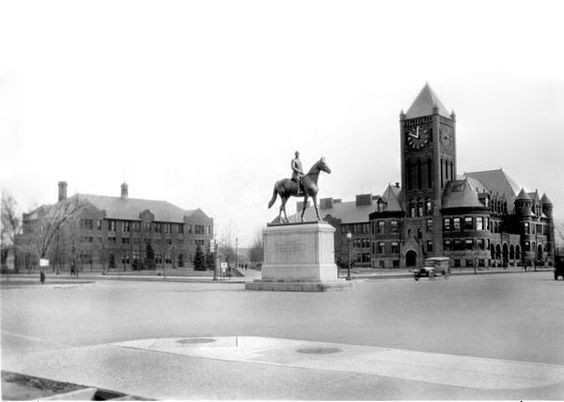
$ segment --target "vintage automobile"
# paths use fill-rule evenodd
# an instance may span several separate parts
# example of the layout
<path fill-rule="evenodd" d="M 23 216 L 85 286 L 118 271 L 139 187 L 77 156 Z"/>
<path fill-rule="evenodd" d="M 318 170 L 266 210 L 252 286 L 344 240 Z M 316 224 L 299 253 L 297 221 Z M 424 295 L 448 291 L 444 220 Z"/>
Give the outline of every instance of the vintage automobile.
<path fill-rule="evenodd" d="M 556 255 L 558 256 L 555 256 L 555 260 L 554 279 L 557 280 L 561 276 L 564 280 L 564 256 L 560 255 Z"/>
<path fill-rule="evenodd" d="M 427 277 L 431 280 L 434 280 L 437 275 L 442 275 L 446 279 L 448 279 L 450 272 L 449 261 L 451 260 L 447 257 L 434 257 L 425 259 L 424 266 L 419 269 L 413 270 L 414 278 L 417 282 L 421 277 Z"/>

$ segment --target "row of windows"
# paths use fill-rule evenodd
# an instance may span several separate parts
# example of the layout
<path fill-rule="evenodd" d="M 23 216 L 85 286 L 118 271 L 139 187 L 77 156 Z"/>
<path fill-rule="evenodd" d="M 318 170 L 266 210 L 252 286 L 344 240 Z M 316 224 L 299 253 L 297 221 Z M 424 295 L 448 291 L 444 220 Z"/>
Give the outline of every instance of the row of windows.
<path fill-rule="evenodd" d="M 175 232 L 180 234 L 184 233 L 184 224 L 153 222 L 143 222 L 143 231 L 149 231 L 153 230 L 156 233 L 162 233 L 169 234 Z M 107 231 L 115 232 L 118 228 L 123 232 L 139 232 L 141 227 L 141 222 L 133 221 L 107 220 Z M 87 230 L 94 230 L 94 225 L 98 231 L 102 231 L 102 220 L 86 219 L 81 219 L 79 222 L 80 229 Z M 186 226 L 188 234 L 192 234 L 193 229 L 195 234 L 200 234 L 211 235 L 211 226 L 197 224 L 193 226 L 192 224 L 187 224 Z"/>
<path fill-rule="evenodd" d="M 421 217 L 429 215 L 432 215 L 433 211 L 432 210 L 432 201 L 428 199 L 425 202 L 422 200 L 417 201 L 413 200 L 409 201 L 408 217 Z"/>
<path fill-rule="evenodd" d="M 341 233 L 346 234 L 348 231 L 352 234 L 370 234 L 370 224 L 366 223 L 360 223 L 362 224 L 357 224 L 341 225 Z"/>
<path fill-rule="evenodd" d="M 443 231 L 461 231 L 462 225 L 463 223 L 463 229 L 466 231 L 470 231 L 477 230 L 475 231 L 490 230 L 490 217 L 481 217 L 483 216 L 475 217 L 468 216 L 463 218 L 458 217 L 448 218 L 444 218 L 443 223 Z"/>
<path fill-rule="evenodd" d="M 490 239 L 445 239 L 443 242 L 443 249 L 446 251 L 452 250 L 454 251 L 479 249 L 484 250 L 490 248 Z"/>

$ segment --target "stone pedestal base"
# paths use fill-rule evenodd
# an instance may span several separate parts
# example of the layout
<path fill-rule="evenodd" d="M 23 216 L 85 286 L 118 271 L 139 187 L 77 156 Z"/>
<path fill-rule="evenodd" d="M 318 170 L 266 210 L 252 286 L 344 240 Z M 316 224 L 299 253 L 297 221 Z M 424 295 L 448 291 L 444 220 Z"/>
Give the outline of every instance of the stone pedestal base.
<path fill-rule="evenodd" d="M 351 287 L 351 283 L 342 279 L 337 279 L 337 268 L 334 262 L 334 227 L 324 222 L 311 222 L 300 224 L 270 225 L 263 231 L 264 251 L 265 260 L 262 269 L 262 279 L 245 285 L 246 289 L 252 290 L 289 291 L 318 291 L 339 290 Z"/>

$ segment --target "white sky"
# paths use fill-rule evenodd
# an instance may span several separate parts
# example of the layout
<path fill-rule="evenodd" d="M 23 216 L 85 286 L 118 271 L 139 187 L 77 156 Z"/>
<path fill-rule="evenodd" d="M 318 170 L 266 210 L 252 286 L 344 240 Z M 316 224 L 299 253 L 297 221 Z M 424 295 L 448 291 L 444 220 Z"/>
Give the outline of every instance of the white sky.
<path fill-rule="evenodd" d="M 16 197 L 24 209 L 56 201 L 58 180 L 67 180 L 70 194 L 81 192 L 118 196 L 122 180 L 129 184 L 129 197 L 167 200 L 186 209 L 201 208 L 215 219 L 218 236 L 228 231 L 245 247 L 260 229 L 277 214 L 278 203 L 269 211 L 267 207 L 275 180 L 290 176 L 290 162 L 296 149 L 300 150 L 305 170 L 323 155 L 334 173 L 320 176 L 320 196 L 351 200 L 359 193 L 381 194 L 389 182 L 400 181 L 399 111 L 407 110 L 427 80 L 447 108 L 457 111 L 458 172 L 502 168 L 520 185 L 531 191 L 546 192 L 554 203 L 556 217 L 564 217 L 563 155 L 564 135 L 564 7 L 560 1 L 515 2 L 473 1 L 334 2 L 324 1 L 1 1 L 0 6 L 0 186 Z M 295 199 L 291 200 L 289 212 L 295 212 Z"/>

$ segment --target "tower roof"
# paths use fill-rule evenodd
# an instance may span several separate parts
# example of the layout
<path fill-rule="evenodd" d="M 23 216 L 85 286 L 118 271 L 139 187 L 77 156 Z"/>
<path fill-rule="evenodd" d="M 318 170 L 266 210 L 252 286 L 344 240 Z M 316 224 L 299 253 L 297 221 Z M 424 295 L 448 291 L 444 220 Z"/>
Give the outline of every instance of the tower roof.
<path fill-rule="evenodd" d="M 522 188 L 517 197 L 516 200 L 531 200 L 530 196 L 529 195 L 525 190 L 526 189 Z"/>
<path fill-rule="evenodd" d="M 433 114 L 433 108 L 437 105 L 440 115 L 450 118 L 450 114 L 434 92 L 431 88 L 428 83 L 426 83 L 407 112 L 406 117 L 407 119 L 419 117 L 424 116 L 428 116 Z"/>
<path fill-rule="evenodd" d="M 546 194 L 547 193 L 544 193 L 541 199 L 541 202 L 544 204 L 552 204 L 551 200 L 550 200 Z"/>
<path fill-rule="evenodd" d="M 391 211 L 395 212 L 403 210 L 401 204 L 399 200 L 400 194 L 400 189 L 389 184 L 381 198 L 387 203 L 387 211 Z"/>

